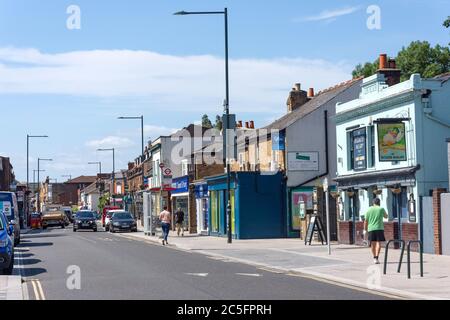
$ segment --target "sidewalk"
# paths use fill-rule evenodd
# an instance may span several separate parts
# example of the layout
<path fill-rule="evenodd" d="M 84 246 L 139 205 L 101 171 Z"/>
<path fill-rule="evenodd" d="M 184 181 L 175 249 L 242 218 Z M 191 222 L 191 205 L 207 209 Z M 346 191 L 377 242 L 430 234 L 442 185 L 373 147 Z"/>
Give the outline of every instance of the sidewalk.
<path fill-rule="evenodd" d="M 220 259 L 240 262 L 284 273 L 292 273 L 365 289 L 375 290 L 379 292 L 399 297 L 411 299 L 450 299 L 450 256 L 424 255 L 424 278 L 420 278 L 419 263 L 419 254 L 411 252 L 411 273 L 412 279 L 407 279 L 406 251 L 403 261 L 401 273 L 396 273 L 401 250 L 390 250 L 387 275 L 383 275 L 383 264 L 374 267 L 369 249 L 361 247 L 333 244 L 332 249 L 332 256 L 328 255 L 326 246 L 319 245 L 305 246 L 303 240 L 297 239 L 234 240 L 232 245 L 224 238 L 192 236 L 178 237 L 172 232 L 169 241 L 170 247 L 182 250 L 193 251 Z M 162 245 L 159 237 L 150 237 L 141 232 L 121 235 L 125 237 Z M 381 263 L 384 259 L 384 250 L 382 256 Z"/>
<path fill-rule="evenodd" d="M 20 276 L 6 276 L 0 275 L 0 301 L 3 300 L 23 300 L 23 296 L 21 278 Z"/>

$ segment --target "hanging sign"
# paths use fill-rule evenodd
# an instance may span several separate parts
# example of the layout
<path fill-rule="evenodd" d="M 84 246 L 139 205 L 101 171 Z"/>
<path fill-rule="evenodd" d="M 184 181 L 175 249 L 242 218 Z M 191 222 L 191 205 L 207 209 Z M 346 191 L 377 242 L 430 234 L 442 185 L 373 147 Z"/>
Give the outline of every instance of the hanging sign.
<path fill-rule="evenodd" d="M 378 133 L 378 141 L 379 161 L 382 162 L 403 161 L 407 161 L 406 148 L 405 123 L 378 123 L 377 127 Z"/>

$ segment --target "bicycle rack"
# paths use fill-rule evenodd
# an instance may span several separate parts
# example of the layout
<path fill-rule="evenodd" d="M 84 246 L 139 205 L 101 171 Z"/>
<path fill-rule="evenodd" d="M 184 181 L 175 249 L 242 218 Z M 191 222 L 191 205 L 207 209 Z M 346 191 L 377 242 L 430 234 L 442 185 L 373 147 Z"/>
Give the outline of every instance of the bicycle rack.
<path fill-rule="evenodd" d="M 417 243 L 418 245 L 419 243 L 420 251 L 420 273 L 422 278 L 423 276 L 423 242 L 421 241 L 415 240 L 417 241 L 409 241 L 407 249 L 407 267 L 408 279 L 411 279 L 411 263 L 410 254 L 411 244 Z"/>
<path fill-rule="evenodd" d="M 401 267 L 403 259 L 405 248 L 406 244 L 404 240 L 390 240 L 387 244 L 385 250 L 384 269 L 384 273 L 386 276 L 387 272 L 387 268 L 388 256 L 389 246 L 393 243 L 400 243 L 401 245 L 401 253 L 398 268 L 397 272 L 400 273 L 401 271 Z"/>

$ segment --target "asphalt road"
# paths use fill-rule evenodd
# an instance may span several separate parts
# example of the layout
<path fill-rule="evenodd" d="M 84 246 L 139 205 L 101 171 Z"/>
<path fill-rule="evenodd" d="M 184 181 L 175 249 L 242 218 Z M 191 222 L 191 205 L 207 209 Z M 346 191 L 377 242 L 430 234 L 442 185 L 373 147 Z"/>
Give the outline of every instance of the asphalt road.
<path fill-rule="evenodd" d="M 16 249 L 17 255 L 16 266 L 24 278 L 27 286 L 29 299 L 64 300 L 89 300 L 93 299 L 108 300 L 154 300 L 159 299 L 186 300 L 280 300 L 327 299 L 339 300 L 360 299 L 385 299 L 385 297 L 364 291 L 332 284 L 303 277 L 269 272 L 255 267 L 239 263 L 220 261 L 204 255 L 183 251 L 130 239 L 100 231 L 96 233 L 90 231 L 73 233 L 70 227 L 66 229 L 50 229 L 22 235 L 22 244 Z"/>

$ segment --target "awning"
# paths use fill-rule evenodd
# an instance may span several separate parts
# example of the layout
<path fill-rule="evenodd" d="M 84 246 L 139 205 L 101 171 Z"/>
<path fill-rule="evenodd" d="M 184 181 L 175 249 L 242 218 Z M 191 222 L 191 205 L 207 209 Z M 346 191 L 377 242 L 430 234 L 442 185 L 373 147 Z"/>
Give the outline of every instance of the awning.
<path fill-rule="evenodd" d="M 415 173 L 420 169 L 420 165 L 416 166 L 397 169 L 379 171 L 367 172 L 337 177 L 334 179 L 338 184 L 339 189 L 343 190 L 351 188 L 358 188 L 356 189 L 366 188 L 374 186 L 390 186 L 398 184 L 402 186 L 414 186 L 416 182 Z"/>

